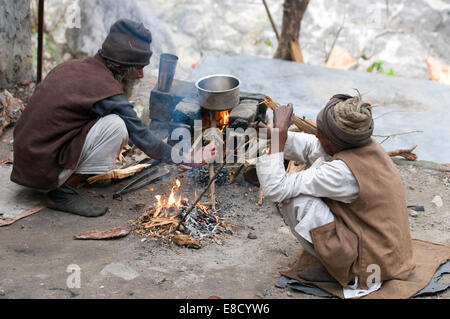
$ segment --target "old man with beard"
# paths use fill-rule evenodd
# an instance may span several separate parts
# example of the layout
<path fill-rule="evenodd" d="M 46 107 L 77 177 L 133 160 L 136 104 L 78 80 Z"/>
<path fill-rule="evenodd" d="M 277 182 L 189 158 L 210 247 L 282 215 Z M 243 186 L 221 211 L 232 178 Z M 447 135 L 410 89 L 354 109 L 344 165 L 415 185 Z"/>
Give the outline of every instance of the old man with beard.
<path fill-rule="evenodd" d="M 149 64 L 152 53 L 150 46 L 152 39 L 151 32 L 141 24 L 124 18 L 113 24 L 101 48 L 95 56 L 79 60 L 72 60 L 56 66 L 37 87 L 14 130 L 14 163 L 11 180 L 18 184 L 37 189 L 47 191 L 46 200 L 48 207 L 58 210 L 89 217 L 101 216 L 107 211 L 106 207 L 87 198 L 77 187 L 89 176 L 108 173 L 115 168 L 116 159 L 119 153 L 129 140 L 150 157 L 171 164 L 171 147 L 151 134 L 148 128 L 141 122 L 128 99 L 134 86 L 143 76 L 143 68 Z M 214 155 L 214 148 L 202 149 L 202 155 L 209 156 Z"/>
<path fill-rule="evenodd" d="M 374 126 L 370 104 L 363 101 L 360 95 L 354 97 L 344 94 L 335 94 L 317 115 L 317 135 L 287 131 L 292 122 L 293 105 L 281 106 L 274 111 L 274 127 L 278 132 L 278 139 L 274 137 L 280 148 L 271 148 L 271 154 L 258 158 L 257 173 L 265 198 L 281 204 L 280 212 L 293 233 L 305 250 L 318 259 L 318 263 L 298 272 L 298 277 L 311 282 L 324 282 L 337 281 L 344 289 L 344 294 L 363 296 L 380 288 L 383 281 L 394 279 L 406 280 L 415 267 L 412 258 L 412 247 L 404 189 L 400 176 L 393 162 L 381 146 L 372 137 Z M 285 172 L 284 159 L 300 161 L 309 165 L 306 170 L 291 174 Z"/>

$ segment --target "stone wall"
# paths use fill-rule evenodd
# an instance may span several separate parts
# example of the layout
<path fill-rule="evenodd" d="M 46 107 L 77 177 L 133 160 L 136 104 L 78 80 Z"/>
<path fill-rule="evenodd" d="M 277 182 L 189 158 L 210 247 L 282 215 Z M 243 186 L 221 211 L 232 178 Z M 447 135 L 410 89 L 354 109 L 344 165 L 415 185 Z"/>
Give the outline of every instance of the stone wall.
<path fill-rule="evenodd" d="M 12 1 L 10 0 L 0 0 L 0 88 L 8 88 L 12 87 L 18 82 L 33 79 L 32 66 L 31 33 L 30 4 L 29 0 Z"/>

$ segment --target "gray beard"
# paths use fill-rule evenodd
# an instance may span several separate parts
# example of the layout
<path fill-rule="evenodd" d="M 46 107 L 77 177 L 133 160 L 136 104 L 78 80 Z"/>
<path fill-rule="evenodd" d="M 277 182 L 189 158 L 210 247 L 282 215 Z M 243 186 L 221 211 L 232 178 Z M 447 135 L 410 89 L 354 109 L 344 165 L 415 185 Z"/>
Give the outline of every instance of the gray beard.
<path fill-rule="evenodd" d="M 136 85 L 138 84 L 139 80 L 133 80 L 129 79 L 129 74 L 126 73 L 122 75 L 117 75 L 115 76 L 116 80 L 120 83 L 124 92 L 124 95 L 128 98 L 126 99 L 130 99 L 132 95 Z"/>

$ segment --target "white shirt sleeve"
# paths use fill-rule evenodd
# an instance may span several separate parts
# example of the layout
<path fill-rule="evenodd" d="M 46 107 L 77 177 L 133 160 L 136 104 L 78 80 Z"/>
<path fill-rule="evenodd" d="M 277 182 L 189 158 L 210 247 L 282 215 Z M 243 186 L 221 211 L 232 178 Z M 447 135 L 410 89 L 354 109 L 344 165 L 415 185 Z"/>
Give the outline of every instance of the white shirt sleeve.
<path fill-rule="evenodd" d="M 357 182 L 353 174 L 346 164 L 340 160 L 335 160 L 328 163 L 329 155 L 325 153 L 318 140 L 315 136 L 309 134 L 289 132 L 288 136 L 288 140 L 285 147 L 285 153 L 282 152 L 263 156 L 258 158 L 256 166 L 258 176 L 265 198 L 275 202 L 279 202 L 302 195 L 308 195 L 316 197 L 324 197 L 339 201 L 346 203 L 350 203 L 358 197 L 359 189 Z M 300 160 L 309 164 L 312 164 L 310 168 L 300 172 L 291 174 L 286 174 L 283 162 L 284 158 L 294 160 Z"/>
<path fill-rule="evenodd" d="M 318 158 L 326 155 L 318 139 L 313 135 L 300 132 L 290 132 L 289 130 L 284 150 L 284 158 L 287 160 L 301 161 L 306 164 L 310 165 L 315 162 Z"/>

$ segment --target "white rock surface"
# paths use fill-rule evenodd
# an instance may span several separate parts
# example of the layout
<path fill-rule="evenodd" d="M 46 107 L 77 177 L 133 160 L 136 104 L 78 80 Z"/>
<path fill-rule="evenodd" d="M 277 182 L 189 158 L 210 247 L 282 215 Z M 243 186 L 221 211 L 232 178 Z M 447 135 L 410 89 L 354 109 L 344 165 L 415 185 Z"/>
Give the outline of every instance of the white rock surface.
<path fill-rule="evenodd" d="M 147 25 L 153 33 L 155 54 L 151 64 L 150 73 L 157 74 L 159 53 L 169 51 L 180 56 L 176 77 L 184 80 L 194 65 L 204 56 L 210 53 L 247 54 L 265 57 L 272 57 L 278 44 L 262 2 L 258 0 L 204 0 L 200 1 L 192 0 L 60 0 L 47 3 L 49 7 L 58 5 L 63 9 L 67 2 L 79 2 L 81 9 L 82 36 L 77 38 L 73 33 L 69 38 L 69 44 L 74 51 L 79 50 L 91 54 L 96 51 L 106 35 L 111 24 L 119 17 L 127 17 L 137 19 Z M 450 63 L 450 2 L 446 0 L 398 0 L 394 1 L 382 0 L 367 1 L 347 0 L 315 0 L 310 2 L 303 20 L 300 36 L 300 42 L 306 64 L 323 65 L 341 24 L 342 29 L 337 39 L 336 44 L 350 51 L 352 55 L 358 62 L 357 70 L 364 71 L 376 61 L 381 61 L 385 73 L 392 68 L 395 76 L 428 79 L 427 66 L 424 59 L 427 55 L 439 57 L 446 63 Z M 282 10 L 283 0 L 269 0 L 268 5 L 278 29 L 281 32 Z"/>
<path fill-rule="evenodd" d="M 128 281 L 137 278 L 139 275 L 135 270 L 123 264 L 119 263 L 111 263 L 104 267 L 100 274 L 104 276 L 110 275 L 110 274 Z"/>
<path fill-rule="evenodd" d="M 442 198 L 438 195 L 434 196 L 434 197 L 431 202 L 434 204 L 435 204 L 435 206 L 439 208 L 443 206 L 443 202 Z"/>

